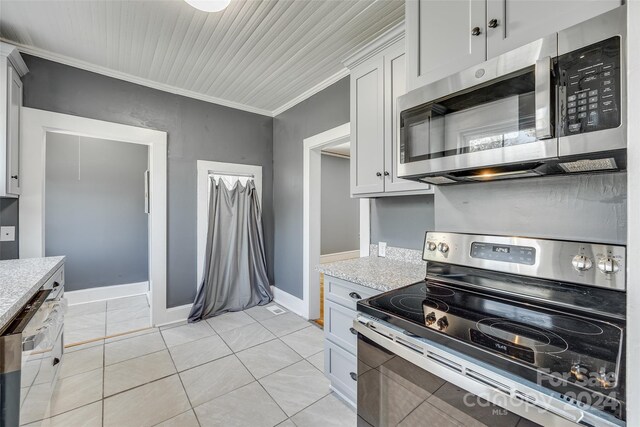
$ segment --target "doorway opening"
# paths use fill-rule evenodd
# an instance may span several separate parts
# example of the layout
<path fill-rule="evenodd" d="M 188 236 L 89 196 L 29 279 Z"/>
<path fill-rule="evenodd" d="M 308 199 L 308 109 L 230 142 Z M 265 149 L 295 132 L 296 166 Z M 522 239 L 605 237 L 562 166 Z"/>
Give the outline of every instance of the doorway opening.
<path fill-rule="evenodd" d="M 359 229 L 360 209 L 358 200 L 350 197 L 350 141 L 337 145 L 328 146 L 321 149 L 321 207 L 320 264 L 360 257 Z M 320 316 L 314 321 L 322 327 L 324 326 L 324 273 L 318 273 L 320 282 Z"/>
<path fill-rule="evenodd" d="M 322 189 L 322 158 L 330 152 L 334 157 L 346 154 L 345 148 L 350 144 L 350 123 L 345 124 L 313 136 L 304 140 L 303 167 L 304 192 L 303 199 L 303 315 L 309 319 L 323 323 L 321 312 L 323 305 L 321 282 L 321 276 L 315 269 L 322 261 L 329 262 L 361 256 L 367 256 L 369 252 L 369 199 L 361 199 L 357 201 L 358 207 L 358 219 L 349 223 L 349 233 L 357 236 L 358 246 L 352 250 L 337 251 L 326 248 L 326 256 L 322 258 Z M 343 182 L 344 190 L 349 191 L 349 181 Z M 328 225 L 324 228 L 327 235 L 333 231 L 326 228 L 332 226 Z M 357 226 L 357 230 L 352 229 Z"/>
<path fill-rule="evenodd" d="M 73 304 L 102 301 L 105 310 L 95 313 L 85 318 L 84 326 L 105 324 L 103 337 L 171 322 L 172 316 L 166 306 L 166 245 L 167 221 L 166 208 L 167 136 L 165 132 L 29 108 L 22 108 L 21 149 L 22 191 L 19 214 L 19 258 L 41 257 L 47 255 L 70 253 L 67 262 L 72 263 L 75 257 L 92 255 L 101 261 L 83 275 L 78 271 L 67 273 L 69 282 L 65 296 Z M 108 165 L 90 164 L 91 158 L 103 160 L 116 151 L 112 146 L 100 156 L 91 156 L 92 150 L 104 149 L 106 143 L 116 144 L 136 151 L 140 169 L 135 169 L 135 195 L 106 202 L 96 196 L 99 189 L 120 197 L 129 192 L 121 187 L 112 188 L 117 178 L 109 174 L 115 170 L 122 175 L 126 175 L 120 168 L 131 160 L 121 156 L 111 160 Z M 109 261 L 116 258 L 116 252 L 125 252 L 136 246 L 143 249 L 132 263 Z M 123 323 L 111 326 L 107 332 L 108 304 L 103 301 L 127 296 L 134 297 L 130 300 L 120 299 L 111 305 L 112 311 L 123 310 L 110 316 L 115 324 L 119 318 Z M 137 214 L 138 223 L 126 226 L 112 218 L 107 221 L 105 215 L 123 215 L 118 219 L 126 218 L 131 210 Z M 98 235 L 88 226 L 71 221 L 70 217 L 88 209 L 90 213 L 80 217 L 97 229 L 108 228 Z M 112 286 L 97 286 L 108 279 L 121 284 Z M 56 148 L 55 138 L 69 140 Z M 84 195 L 80 200 L 71 200 L 78 192 Z M 69 159 L 75 159 L 75 166 L 68 166 Z M 81 242 L 74 247 L 67 246 L 75 241 Z M 86 234 L 95 233 L 88 237 L 81 234 L 80 227 Z M 55 162 L 61 162 L 63 167 L 55 168 Z M 75 185 L 74 191 L 69 191 L 68 185 Z M 94 249 L 106 249 L 97 255 Z M 78 247 L 88 253 L 78 254 Z M 72 282 L 80 285 L 74 291 Z M 84 262 L 96 262 L 90 258 Z M 133 243 L 132 234 L 137 236 Z"/>
<path fill-rule="evenodd" d="M 149 283 L 149 248 L 147 175 L 149 167 L 149 149 L 146 145 L 74 135 L 62 132 L 47 132 L 45 138 L 45 256 L 65 256 L 65 297 L 69 304 L 65 325 L 65 345 L 72 346 L 148 328 L 150 324 Z"/>

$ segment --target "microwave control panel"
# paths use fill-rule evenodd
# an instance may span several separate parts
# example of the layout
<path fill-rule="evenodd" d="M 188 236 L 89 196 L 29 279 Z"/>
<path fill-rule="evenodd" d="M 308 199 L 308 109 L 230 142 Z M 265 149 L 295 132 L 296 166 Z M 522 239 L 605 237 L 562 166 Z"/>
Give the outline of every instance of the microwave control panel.
<path fill-rule="evenodd" d="M 559 106 L 560 136 L 567 136 L 617 127 L 621 124 L 620 109 L 620 37 L 616 36 L 578 50 L 557 57 L 557 67 L 559 83 Z"/>

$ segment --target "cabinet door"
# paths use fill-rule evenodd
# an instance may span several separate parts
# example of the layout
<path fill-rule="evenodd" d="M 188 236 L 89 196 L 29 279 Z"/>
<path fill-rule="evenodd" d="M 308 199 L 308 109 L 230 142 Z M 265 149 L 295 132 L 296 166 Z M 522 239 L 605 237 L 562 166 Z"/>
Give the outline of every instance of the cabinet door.
<path fill-rule="evenodd" d="M 486 0 L 406 0 L 406 27 L 408 78 L 408 91 L 437 80 L 482 62 L 486 59 L 485 15 L 486 9 Z M 472 30 L 477 27 L 477 34 Z"/>
<path fill-rule="evenodd" d="M 398 121 L 397 98 L 406 92 L 406 60 L 404 40 L 400 40 L 386 50 L 384 56 L 385 98 L 385 193 L 403 191 L 424 190 L 428 190 L 431 186 L 422 183 L 401 179 L 397 177 L 397 161 L 398 157 L 397 138 Z"/>
<path fill-rule="evenodd" d="M 18 74 L 13 67 L 9 64 L 7 79 L 8 90 L 7 111 L 7 175 L 6 179 L 7 185 L 7 193 L 15 195 L 20 195 L 19 153 L 20 109 L 22 102 L 22 83 Z"/>
<path fill-rule="evenodd" d="M 537 0 L 487 0 L 487 52 L 489 59 L 553 33 L 589 19 L 621 5 L 621 0 L 555 0 L 551 2 L 541 2 Z M 492 19 L 498 25 L 493 27 Z"/>
<path fill-rule="evenodd" d="M 380 193 L 384 191 L 384 179 L 383 175 L 384 163 L 384 81 L 383 56 L 378 56 L 364 62 L 353 69 L 351 75 L 351 173 L 351 194 L 357 194 Z"/>

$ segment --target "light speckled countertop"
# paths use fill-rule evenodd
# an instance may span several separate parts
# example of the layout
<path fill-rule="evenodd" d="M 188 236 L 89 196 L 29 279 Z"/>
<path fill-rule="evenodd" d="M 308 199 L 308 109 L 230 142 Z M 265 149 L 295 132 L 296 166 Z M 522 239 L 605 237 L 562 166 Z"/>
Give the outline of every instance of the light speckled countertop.
<path fill-rule="evenodd" d="M 316 270 L 329 276 L 340 278 L 357 284 L 385 292 L 423 280 L 426 274 L 426 270 L 425 263 L 408 262 L 395 259 L 373 256 L 369 256 L 319 265 Z"/>
<path fill-rule="evenodd" d="M 64 262 L 65 257 L 61 256 L 57 257 L 35 258 L 0 261 L 0 330 L 4 328 L 6 325 L 33 296 L 38 290 Z"/>

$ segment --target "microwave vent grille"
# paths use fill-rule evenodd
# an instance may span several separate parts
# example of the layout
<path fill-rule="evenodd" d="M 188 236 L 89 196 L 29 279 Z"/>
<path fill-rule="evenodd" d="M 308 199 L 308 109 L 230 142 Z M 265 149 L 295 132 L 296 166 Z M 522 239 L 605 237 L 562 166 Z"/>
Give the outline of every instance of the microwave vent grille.
<path fill-rule="evenodd" d="M 571 162 L 559 163 L 559 166 L 566 172 L 571 173 L 588 172 L 592 171 L 609 170 L 614 170 L 618 169 L 614 158 L 605 158 L 603 159 L 596 159 L 592 160 L 588 159 Z"/>
<path fill-rule="evenodd" d="M 437 176 L 435 177 L 428 177 L 420 178 L 420 181 L 435 185 L 446 184 L 454 183 L 458 181 L 442 176 Z"/>

